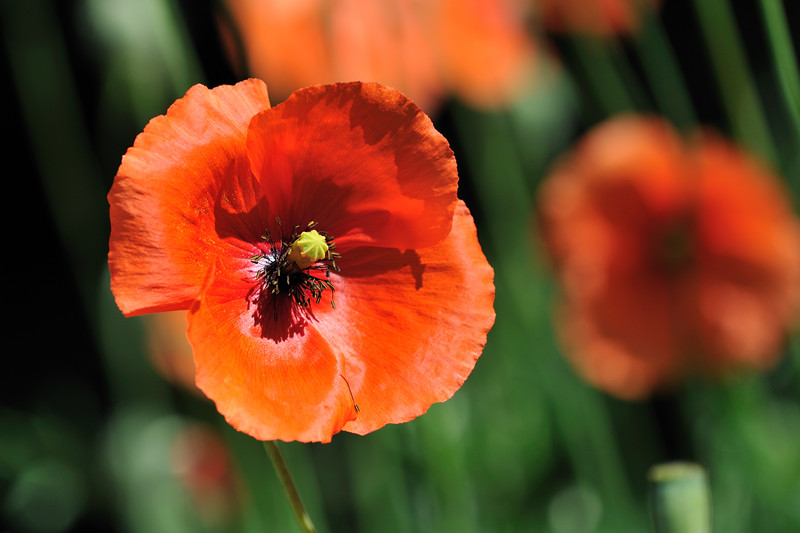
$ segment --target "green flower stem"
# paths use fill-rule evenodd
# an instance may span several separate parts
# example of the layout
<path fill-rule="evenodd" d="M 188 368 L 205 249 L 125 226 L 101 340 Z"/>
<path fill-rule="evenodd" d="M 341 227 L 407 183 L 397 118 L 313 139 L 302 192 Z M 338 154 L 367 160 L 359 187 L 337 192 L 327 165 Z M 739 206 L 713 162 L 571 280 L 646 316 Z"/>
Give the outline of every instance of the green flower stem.
<path fill-rule="evenodd" d="M 641 91 L 624 62 L 619 60 L 617 51 L 612 44 L 601 39 L 582 36 L 572 36 L 566 42 L 571 53 L 580 67 L 590 90 L 590 95 L 595 98 L 600 118 L 604 118 L 615 114 L 638 109 L 642 101 Z"/>
<path fill-rule="evenodd" d="M 696 127 L 698 122 L 693 104 L 671 45 L 662 25 L 660 17 L 655 13 L 647 11 L 644 18 L 644 25 L 641 31 L 636 34 L 636 51 L 654 97 L 655 103 L 659 110 L 667 117 L 681 130 L 685 132 L 690 132 Z"/>
<path fill-rule="evenodd" d="M 752 150 L 774 165 L 778 162 L 771 136 L 759 97 L 758 91 L 754 83 L 731 8 L 727 0 L 694 0 L 695 11 L 706 43 L 720 93 L 733 135 Z"/>
<path fill-rule="evenodd" d="M 264 441 L 263 444 L 266 451 L 272 461 L 281 482 L 294 512 L 298 523 L 301 529 L 305 533 L 316 533 L 316 530 L 303 505 L 287 465 L 279 448 L 275 441 Z"/>
<path fill-rule="evenodd" d="M 797 58 L 795 53 L 782 2 L 778 0 L 761 0 L 760 5 L 769 44 L 785 108 L 788 121 L 791 129 L 791 140 L 784 142 L 783 165 L 784 176 L 790 181 L 796 202 L 800 201 L 800 155 L 794 148 L 800 136 L 800 76 L 797 65 Z"/>
<path fill-rule="evenodd" d="M 632 493 L 624 474 L 624 470 L 607 409 L 596 393 L 573 378 L 561 357 L 542 357 L 547 349 L 541 341 L 550 337 L 548 305 L 542 300 L 547 280 L 537 269 L 529 233 L 533 193 L 526 181 L 515 146 L 516 142 L 507 115 L 477 113 L 465 108 L 456 108 L 455 118 L 457 131 L 464 146 L 465 163 L 476 172 L 474 181 L 493 249 L 487 246 L 487 253 L 493 257 L 498 294 L 511 297 L 507 309 L 514 309 L 510 315 L 520 319 L 516 330 L 528 332 L 522 337 L 543 352 L 530 359 L 536 370 L 531 378 L 548 376 L 535 385 L 543 391 L 559 431 L 563 434 L 568 456 L 574 467 L 578 479 L 594 487 L 607 497 L 609 524 L 620 525 L 615 531 L 641 531 L 646 517 L 634 510 Z M 520 352 L 519 357 L 527 357 L 532 354 Z M 553 345 L 549 353 L 555 355 Z"/>
<path fill-rule="evenodd" d="M 761 0 L 760 4 L 766 27 L 769 42 L 775 63 L 782 91 L 788 107 L 793 111 L 791 115 L 796 132 L 800 133 L 800 75 L 797 68 L 797 61 L 794 51 L 782 3 L 776 0 Z"/>
<path fill-rule="evenodd" d="M 695 463 L 674 462 L 654 466 L 649 472 L 652 519 L 656 533 L 710 533 L 711 529 L 709 492 L 705 470 Z"/>

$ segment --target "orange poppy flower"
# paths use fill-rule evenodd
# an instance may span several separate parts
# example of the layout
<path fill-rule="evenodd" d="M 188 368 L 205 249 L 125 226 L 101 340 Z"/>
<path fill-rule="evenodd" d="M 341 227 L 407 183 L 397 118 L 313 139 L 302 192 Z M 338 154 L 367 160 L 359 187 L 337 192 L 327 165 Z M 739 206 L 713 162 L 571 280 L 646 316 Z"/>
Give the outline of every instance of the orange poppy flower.
<path fill-rule="evenodd" d="M 640 23 L 641 9 L 646 8 L 652 8 L 658 5 L 658 0 L 650 0 L 650 6 L 646 6 L 642 0 L 535 0 L 538 15 L 545 27 L 549 30 L 555 32 L 573 32 L 600 35 L 609 35 L 617 33 L 633 33 L 637 31 Z"/>
<path fill-rule="evenodd" d="M 447 93 L 453 92 L 471 104 L 486 107 L 504 106 L 522 91 L 530 79 L 536 56 L 534 43 L 527 29 L 521 0 L 389 0 L 366 2 L 351 0 L 302 0 L 291 2 L 272 0 L 226 0 L 232 26 L 221 19 L 220 27 L 234 64 L 240 68 L 245 60 L 251 74 L 267 81 L 271 92 L 280 101 L 297 88 L 340 80 L 376 81 L 399 89 L 430 113 Z M 234 36 L 239 36 L 245 58 L 239 58 Z"/>
<path fill-rule="evenodd" d="M 657 119 L 630 116 L 610 121 L 587 135 L 574 151 L 557 165 L 540 190 L 541 228 L 559 276 L 564 296 L 561 331 L 568 355 L 589 382 L 622 398 L 639 398 L 673 382 L 690 370 L 713 374 L 729 368 L 767 369 L 775 361 L 800 306 L 800 227 L 778 183 L 768 171 L 722 139 L 704 132 L 694 145 L 686 145 L 666 123 Z"/>
<path fill-rule="evenodd" d="M 425 412 L 432 403 L 447 400 L 467 378 L 480 354 L 493 320 L 493 273 L 478 245 L 474 223 L 466 206 L 456 196 L 458 176 L 452 150 L 418 106 L 396 91 L 374 83 L 348 83 L 305 88 L 271 109 L 264 83 L 254 79 L 231 86 L 192 88 L 163 115 L 152 120 L 125 155 L 109 195 L 111 222 L 109 263 L 116 302 L 125 315 L 188 309 L 188 336 L 194 351 L 196 382 L 232 426 L 261 440 L 329 441 L 340 429 L 363 434 L 389 423 L 405 422 Z"/>

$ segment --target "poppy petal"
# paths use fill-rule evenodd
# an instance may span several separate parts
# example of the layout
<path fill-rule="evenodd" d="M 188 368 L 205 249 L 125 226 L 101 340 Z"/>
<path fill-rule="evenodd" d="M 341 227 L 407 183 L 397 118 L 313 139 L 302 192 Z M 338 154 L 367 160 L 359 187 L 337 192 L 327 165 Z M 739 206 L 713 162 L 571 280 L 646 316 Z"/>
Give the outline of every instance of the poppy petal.
<path fill-rule="evenodd" d="M 700 187 L 698 192 L 699 228 L 702 255 L 699 259 L 698 314 L 696 321 L 712 367 L 741 363 L 746 367 L 767 368 L 776 362 L 785 338 L 784 324 L 790 324 L 800 309 L 800 226 L 794 216 L 778 179 L 768 171 L 716 136 L 706 132 L 696 154 Z"/>
<path fill-rule="evenodd" d="M 372 245 L 410 249 L 436 244 L 449 233 L 455 204 L 458 178 L 455 159 L 446 139 L 435 130 L 429 118 L 410 100 L 397 91 L 374 83 L 355 82 L 313 87 L 297 91 L 285 102 L 252 118 L 247 138 L 247 150 L 253 172 L 261 182 L 263 192 L 279 217 L 293 225 L 304 225 L 313 220 L 319 222 L 319 227 L 336 237 L 337 248 L 344 249 L 358 245 Z"/>
<path fill-rule="evenodd" d="M 344 363 L 327 341 L 310 322 L 299 320 L 287 328 L 290 313 L 281 313 L 279 319 L 254 313 L 252 299 L 248 297 L 253 287 L 252 265 L 248 259 L 229 258 L 218 260 L 189 316 L 189 338 L 194 350 L 197 386 L 216 403 L 217 408 L 231 426 L 260 440 L 313 441 L 326 442 L 356 415 L 344 376 Z"/>
<path fill-rule="evenodd" d="M 507 106 L 531 88 L 534 73 L 533 68 L 537 63 L 537 53 L 523 18 L 517 14 L 524 6 L 510 6 L 508 1 L 488 0 L 444 0 L 437 3 L 438 11 L 435 19 L 439 25 L 435 33 L 443 58 L 441 65 L 451 87 L 471 105 L 487 108 L 495 108 Z"/>
<path fill-rule="evenodd" d="M 163 115 L 151 120 L 124 157 L 109 194 L 111 229 L 109 263 L 112 275 L 112 288 L 118 305 L 126 316 L 158 311 L 187 309 L 198 293 L 215 253 L 216 240 L 215 209 L 240 210 L 256 201 L 258 184 L 253 182 L 244 150 L 246 128 L 253 114 L 270 107 L 266 87 L 260 80 L 248 80 L 234 85 L 209 89 L 201 85 L 194 86 Z"/>
<path fill-rule="evenodd" d="M 435 246 L 415 251 L 401 251 L 366 247 L 351 251 L 341 276 L 337 276 L 336 310 L 326 315 L 316 327 L 343 357 L 346 377 L 359 411 L 358 417 L 343 427 L 347 431 L 363 434 L 373 431 L 388 423 L 402 423 L 423 414 L 431 404 L 449 399 L 463 383 L 472 370 L 485 344 L 487 334 L 494 321 L 493 302 L 494 298 L 493 271 L 481 251 L 472 217 L 463 202 L 459 202 L 451 232 L 445 240 Z"/>
<path fill-rule="evenodd" d="M 588 382 L 600 389 L 625 399 L 641 399 L 656 389 L 672 384 L 682 371 L 685 364 L 682 341 L 686 339 L 686 332 L 680 329 L 683 324 L 678 319 L 683 308 L 675 303 L 682 296 L 680 287 L 665 286 L 658 278 L 642 273 L 635 275 L 611 275 L 602 290 L 588 298 L 575 297 L 564 303 L 560 311 L 559 334 L 567 356 L 576 370 Z"/>

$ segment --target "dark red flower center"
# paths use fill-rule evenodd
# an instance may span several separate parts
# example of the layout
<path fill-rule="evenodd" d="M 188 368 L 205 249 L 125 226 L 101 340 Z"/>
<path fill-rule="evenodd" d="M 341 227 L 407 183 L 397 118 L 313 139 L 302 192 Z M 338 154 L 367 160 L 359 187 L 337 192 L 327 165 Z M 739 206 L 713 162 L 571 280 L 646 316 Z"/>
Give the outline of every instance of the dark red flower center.
<path fill-rule="evenodd" d="M 278 320 L 278 307 L 279 299 L 285 296 L 300 307 L 307 308 L 313 300 L 318 305 L 326 289 L 331 291 L 331 306 L 335 308 L 333 297 L 334 287 L 330 279 L 330 271 L 340 271 L 335 262 L 340 256 L 335 250 L 333 237 L 313 229 L 318 224 L 313 221 L 305 225 L 305 230 L 300 231 L 301 226 L 295 225 L 287 238 L 274 239 L 268 229 L 262 238 L 266 245 L 266 250 L 262 253 L 254 255 L 250 259 L 258 268 L 255 278 L 260 283 L 259 299 L 270 296 L 274 303 L 274 318 Z M 276 219 L 278 226 L 282 229 L 281 219 Z"/>
<path fill-rule="evenodd" d="M 684 216 L 671 221 L 657 232 L 651 250 L 656 268 L 663 273 L 674 276 L 681 273 L 690 266 L 694 258 L 694 224 L 691 216 Z"/>

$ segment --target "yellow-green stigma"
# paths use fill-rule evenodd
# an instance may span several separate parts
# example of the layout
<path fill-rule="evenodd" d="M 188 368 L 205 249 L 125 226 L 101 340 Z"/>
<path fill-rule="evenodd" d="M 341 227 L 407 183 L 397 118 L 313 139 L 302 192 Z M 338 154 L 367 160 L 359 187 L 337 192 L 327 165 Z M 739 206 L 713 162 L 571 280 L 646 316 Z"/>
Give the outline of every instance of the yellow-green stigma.
<path fill-rule="evenodd" d="M 324 259 L 328 256 L 329 250 L 325 237 L 315 230 L 302 232 L 292 245 L 287 259 L 294 262 L 300 270 L 306 269 L 318 261 Z"/>
<path fill-rule="evenodd" d="M 262 239 L 266 244 L 262 252 L 249 258 L 257 267 L 255 278 L 259 283 L 259 288 L 256 292 L 256 300 L 261 306 L 270 298 L 274 307 L 275 319 L 278 319 L 278 298 L 285 295 L 301 308 L 308 308 L 311 302 L 319 303 L 325 290 L 330 291 L 332 307 L 334 307 L 333 296 L 334 288 L 330 278 L 330 272 L 339 270 L 335 261 L 341 257 L 335 250 L 333 238 L 324 231 L 320 232 L 312 228 L 318 224 L 313 221 L 307 224 L 304 231 L 300 232 L 300 226 L 294 226 L 288 238 L 282 234 L 280 239 L 274 239 L 267 229 Z M 282 228 L 281 220 L 276 218 L 277 227 Z"/>

